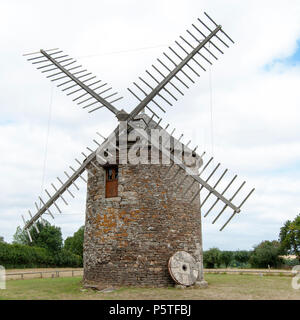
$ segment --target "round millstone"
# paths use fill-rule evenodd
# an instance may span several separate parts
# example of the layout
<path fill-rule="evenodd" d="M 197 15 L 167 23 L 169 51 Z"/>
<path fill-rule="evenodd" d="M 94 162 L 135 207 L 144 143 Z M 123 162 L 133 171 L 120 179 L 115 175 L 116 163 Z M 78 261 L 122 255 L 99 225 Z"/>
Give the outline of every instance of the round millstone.
<path fill-rule="evenodd" d="M 168 265 L 169 272 L 171 276 L 176 283 L 180 285 L 189 286 L 193 285 L 196 281 L 198 276 L 198 267 L 196 261 L 193 256 L 188 253 L 184 251 L 179 251 L 174 254 L 174 255 L 170 257 Z"/>

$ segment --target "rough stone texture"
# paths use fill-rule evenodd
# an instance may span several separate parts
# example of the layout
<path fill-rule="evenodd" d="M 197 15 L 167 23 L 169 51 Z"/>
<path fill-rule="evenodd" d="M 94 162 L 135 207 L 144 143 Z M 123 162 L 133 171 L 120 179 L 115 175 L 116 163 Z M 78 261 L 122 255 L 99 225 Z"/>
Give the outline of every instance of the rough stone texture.
<path fill-rule="evenodd" d="M 193 285 L 196 281 L 198 277 L 199 272 L 197 263 L 193 256 L 188 253 L 184 251 L 177 251 L 169 260 L 168 266 L 170 274 L 173 279 L 177 284 L 185 286 L 189 286 Z"/>
<path fill-rule="evenodd" d="M 196 281 L 196 283 L 194 285 L 195 288 L 207 288 L 208 286 L 208 282 L 203 279 L 204 280 L 198 281 Z"/>
<path fill-rule="evenodd" d="M 174 176 L 178 169 L 177 165 L 173 166 L 167 175 L 168 165 L 124 165 L 119 165 L 118 198 L 105 198 L 105 169 L 96 170 L 92 165 L 89 169 L 94 175 L 89 174 L 88 183 L 85 232 L 84 249 L 84 283 L 97 283 L 102 286 L 162 286 L 175 285 L 168 271 L 168 259 L 177 251 L 183 250 L 193 255 L 200 265 L 202 260 L 201 225 L 201 218 L 199 212 L 199 197 L 192 203 L 188 200 L 197 190 L 197 183 L 192 187 L 187 196 L 182 193 L 191 183 L 191 177 L 185 180 L 178 189 L 173 180 L 170 184 L 170 178 Z M 177 183 L 183 179 L 181 175 L 174 179 Z"/>
<path fill-rule="evenodd" d="M 174 287 L 177 289 L 186 289 L 187 287 L 183 285 L 176 284 Z"/>
<path fill-rule="evenodd" d="M 190 199 L 198 189 L 198 184 L 194 183 L 187 195 L 182 192 L 193 182 L 191 176 L 182 182 L 182 172 L 172 180 L 178 170 L 178 166 L 174 165 L 166 176 L 170 165 L 154 164 L 141 164 L 135 165 L 119 164 L 118 198 L 105 198 L 105 172 L 103 168 L 97 170 L 91 164 L 88 169 L 93 175 L 89 173 L 88 178 L 85 232 L 84 247 L 84 283 L 103 287 L 130 286 L 151 286 L 155 287 L 173 285 L 175 284 L 168 271 L 168 260 L 176 251 L 186 251 L 195 257 L 200 270 L 197 281 L 203 281 L 201 219 L 199 205 L 200 201 L 199 194 L 191 204 Z M 157 124 L 145 114 L 135 117 L 135 124 L 142 128 L 147 123 L 150 128 L 156 128 Z"/>

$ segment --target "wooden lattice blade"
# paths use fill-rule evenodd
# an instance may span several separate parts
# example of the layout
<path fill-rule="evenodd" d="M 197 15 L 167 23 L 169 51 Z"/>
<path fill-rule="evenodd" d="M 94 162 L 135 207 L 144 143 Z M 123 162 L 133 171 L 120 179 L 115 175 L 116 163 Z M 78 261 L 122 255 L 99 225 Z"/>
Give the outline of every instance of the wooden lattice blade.
<path fill-rule="evenodd" d="M 152 148 L 154 147 L 161 151 L 159 152 L 165 153 L 169 156 L 172 164 L 170 168 L 175 164 L 179 167 L 178 171 L 175 174 L 171 179 L 170 184 L 179 173 L 183 174 L 183 179 L 189 178 L 192 182 L 191 186 L 195 183 L 199 184 L 199 190 L 194 194 L 190 195 L 188 190 L 185 191 L 185 195 L 190 198 L 191 202 L 195 200 L 197 194 L 199 194 L 202 189 L 206 189 L 208 193 L 207 197 L 213 196 L 216 198 L 216 202 L 220 202 L 224 204 L 224 206 L 213 222 L 214 223 L 224 212 L 228 208 L 233 209 L 233 214 L 220 230 L 221 232 L 237 212 L 238 213 L 241 213 L 241 208 L 249 197 L 253 193 L 255 189 L 252 189 L 244 198 L 239 205 L 234 204 L 233 200 L 243 187 L 245 183 L 244 181 L 230 198 L 227 198 L 224 194 L 236 178 L 236 175 L 234 178 L 226 188 L 226 189 L 221 192 L 216 188 L 225 175 L 227 173 L 228 169 L 225 170 L 217 180 L 217 182 L 213 185 L 210 184 L 209 181 L 216 172 L 220 165 L 219 163 L 211 172 L 206 179 L 202 179 L 201 175 L 211 162 L 212 157 L 208 162 L 202 169 L 199 174 L 195 174 L 193 170 L 186 166 L 183 161 L 172 154 L 165 149 L 158 143 L 157 145 L 153 145 L 153 140 L 146 134 L 142 137 L 148 141 Z M 174 143 L 182 144 L 182 150 L 188 150 L 187 146 L 183 143 L 182 143 L 171 134 L 169 139 L 173 139 Z M 128 124 L 131 128 L 136 129 L 140 128 L 133 122 L 129 122 Z M 150 122 L 149 121 L 146 127 L 148 127 Z"/>
<path fill-rule="evenodd" d="M 95 75 L 94 76 L 80 65 L 78 64 L 76 60 L 63 53 L 63 51 L 58 49 L 53 51 L 41 50 L 37 53 L 33 53 L 31 58 L 27 59 L 29 61 L 34 65 L 52 81 L 58 84 L 57 87 L 59 87 L 69 96 L 75 97 L 72 100 L 90 113 L 99 109 L 105 107 L 116 115 L 120 111 L 112 104 L 124 97 L 118 96 L 118 92 L 113 92 L 111 87 L 106 83 L 101 80 L 97 80 Z"/>
<path fill-rule="evenodd" d="M 218 60 L 217 55 L 225 53 L 218 46 L 229 47 L 222 37 L 231 40 L 227 34 L 223 31 L 221 26 L 216 24 L 207 14 L 205 14 L 208 19 L 206 23 L 199 19 L 198 20 L 201 26 L 197 26 L 193 23 L 193 32 L 187 30 L 187 33 L 190 38 L 180 36 L 180 41 L 175 41 L 176 49 L 169 47 L 169 51 L 163 53 L 163 58 L 157 59 L 159 66 L 152 65 L 154 70 L 150 72 L 146 69 L 146 74 L 143 78 L 139 76 L 139 81 L 133 83 L 135 88 L 138 89 L 139 95 L 134 89 L 127 88 L 136 98 L 139 102 L 130 114 L 128 120 L 132 119 L 144 109 L 148 108 L 151 112 L 155 112 L 150 107 L 157 107 L 163 112 L 165 112 L 165 106 L 172 106 L 172 102 L 178 100 L 178 94 L 182 97 L 184 90 L 190 87 L 186 82 L 195 83 L 193 77 L 200 77 L 200 71 L 206 71 L 206 65 L 212 65 L 211 59 Z M 204 25 L 205 31 L 201 31 Z M 195 36 L 194 32 L 197 32 L 197 36 Z"/>

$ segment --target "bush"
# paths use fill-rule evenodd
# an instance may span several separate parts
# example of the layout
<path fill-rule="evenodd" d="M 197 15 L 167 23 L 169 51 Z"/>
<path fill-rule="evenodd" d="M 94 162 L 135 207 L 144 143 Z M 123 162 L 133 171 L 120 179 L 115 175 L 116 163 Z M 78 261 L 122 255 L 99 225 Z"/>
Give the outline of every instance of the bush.
<path fill-rule="evenodd" d="M 297 265 L 299 265 L 299 260 L 297 259 L 283 259 L 283 262 L 284 266 L 293 267 Z"/>
<path fill-rule="evenodd" d="M 82 267 L 83 264 L 82 257 L 78 255 L 74 254 L 67 250 L 63 249 L 61 251 L 56 253 L 54 257 L 55 265 L 58 267 Z"/>
<path fill-rule="evenodd" d="M 252 252 L 251 251 L 243 250 L 239 250 L 237 251 L 233 251 L 233 257 L 232 261 L 230 265 L 231 267 L 242 268 L 250 268 L 251 266 L 249 262 Z"/>
<path fill-rule="evenodd" d="M 217 248 L 212 248 L 207 251 L 204 251 L 203 254 L 203 263 L 206 269 L 207 268 L 217 268 L 221 263 L 221 251 Z"/>
<path fill-rule="evenodd" d="M 277 241 L 264 241 L 259 244 L 259 245 L 255 247 L 253 252 L 251 255 L 250 259 L 250 263 L 252 267 L 263 268 L 268 268 L 268 266 L 274 267 L 278 267 L 282 264 L 282 260 L 279 256 L 280 250 L 280 243 Z"/>
<path fill-rule="evenodd" d="M 84 226 L 83 226 L 79 228 L 77 232 L 74 233 L 72 237 L 68 237 L 65 241 L 64 246 L 64 248 L 72 253 L 80 256 L 83 257 L 83 252 L 84 234 Z"/>
<path fill-rule="evenodd" d="M 241 250 L 234 252 L 234 260 L 240 264 L 241 265 L 248 263 L 251 255 L 251 251 Z"/>
<path fill-rule="evenodd" d="M 220 258 L 221 264 L 223 264 L 226 268 L 230 265 L 231 265 L 233 261 L 234 253 L 231 251 L 222 251 L 221 254 Z"/>
<path fill-rule="evenodd" d="M 2 265 L 6 268 L 21 268 L 54 267 L 82 267 L 82 258 L 65 250 L 62 250 L 54 254 L 53 254 L 46 249 L 45 248 L 33 247 L 25 245 L 15 244 L 0 243 L 0 265 Z"/>
<path fill-rule="evenodd" d="M 30 247 L 25 245 L 14 244 L 0 243 L 0 264 L 7 268 L 14 268 L 37 267 L 48 267 L 54 265 L 54 261 L 53 257 L 49 254 L 47 250 L 43 248 L 34 247 Z"/>

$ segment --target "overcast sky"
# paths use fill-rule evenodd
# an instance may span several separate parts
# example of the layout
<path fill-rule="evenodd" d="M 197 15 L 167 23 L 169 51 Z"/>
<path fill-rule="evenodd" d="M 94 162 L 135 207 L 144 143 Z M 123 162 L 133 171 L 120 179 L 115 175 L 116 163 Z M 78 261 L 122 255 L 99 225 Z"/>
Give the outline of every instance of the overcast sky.
<path fill-rule="evenodd" d="M 214 164 L 221 162 L 223 169 L 228 168 L 232 174 L 238 174 L 240 181 L 247 181 L 245 192 L 254 186 L 256 190 L 242 210 L 223 231 L 219 233 L 219 228 L 229 215 L 229 210 L 218 223 L 212 226 L 213 214 L 203 220 L 204 248 L 217 247 L 221 249 L 249 249 L 263 240 L 278 239 L 279 229 L 287 219 L 292 219 L 299 213 L 300 179 L 300 6 L 299 0 L 277 1 L 235 0 L 147 1 L 90 1 L 24 1 L 2 0 L 0 4 L 1 73 L 0 78 L 1 95 L 0 142 L 1 153 L 0 164 L 0 235 L 10 242 L 17 226 L 22 224 L 21 213 L 28 217 L 28 209 L 34 212 L 34 203 L 39 195 L 47 198 L 43 191 L 46 187 L 52 194 L 51 181 L 58 185 L 56 177 L 64 178 L 64 171 L 71 165 L 75 167 L 74 157 L 80 158 L 80 152 L 86 150 L 87 146 L 95 148 L 92 139 L 96 137 L 96 131 L 107 136 L 117 124 L 115 117 L 107 110 L 101 109 L 90 114 L 78 106 L 26 60 L 22 54 L 42 49 L 60 48 L 100 78 L 107 82 L 125 98 L 117 105 L 130 112 L 137 103 L 126 89 L 149 69 L 158 57 L 196 22 L 198 17 L 203 18 L 203 10 L 210 14 L 236 42 L 207 70 L 174 106 L 169 108 L 164 116 L 164 122 L 176 128 L 177 136 L 184 132 L 185 142 L 192 138 L 192 145 L 199 145 L 199 150 L 215 157 Z M 64 238 L 71 235 L 84 223 L 86 186 L 78 180 L 79 192 L 72 188 L 72 192 L 77 196 L 74 200 L 66 194 L 69 206 L 60 205 L 64 214 L 55 214 L 54 224 L 62 228 Z"/>

